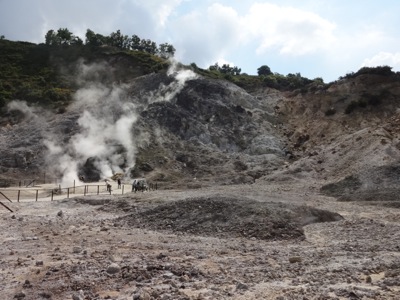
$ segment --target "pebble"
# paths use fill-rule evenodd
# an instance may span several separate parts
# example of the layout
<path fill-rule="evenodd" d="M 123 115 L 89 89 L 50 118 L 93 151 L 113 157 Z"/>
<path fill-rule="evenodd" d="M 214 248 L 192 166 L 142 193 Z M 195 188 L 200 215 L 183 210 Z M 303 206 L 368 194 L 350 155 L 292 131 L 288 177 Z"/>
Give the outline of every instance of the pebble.
<path fill-rule="evenodd" d="M 111 264 L 107 267 L 106 273 L 107 272 L 109 274 L 115 274 L 119 272 L 120 272 L 120 266 L 118 264 L 114 263 L 113 263 Z"/>

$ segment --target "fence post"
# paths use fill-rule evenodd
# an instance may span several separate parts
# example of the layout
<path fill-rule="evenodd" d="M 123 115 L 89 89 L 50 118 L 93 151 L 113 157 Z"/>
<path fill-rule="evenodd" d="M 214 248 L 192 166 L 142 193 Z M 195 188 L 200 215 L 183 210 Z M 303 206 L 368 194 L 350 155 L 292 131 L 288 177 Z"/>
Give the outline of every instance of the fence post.
<path fill-rule="evenodd" d="M 36 190 L 36 201 L 38 201 L 38 190 Z"/>
<path fill-rule="evenodd" d="M 67 199 L 69 199 L 69 188 L 67 188 Z"/>
<path fill-rule="evenodd" d="M 51 191 L 51 201 L 53 201 L 53 188 Z"/>
<path fill-rule="evenodd" d="M 97 195 L 99 195 L 99 185 L 97 185 Z"/>
<path fill-rule="evenodd" d="M 84 187 L 84 196 L 86 196 L 86 184 Z"/>
<path fill-rule="evenodd" d="M 124 185 L 122 185 L 122 196 L 124 193 Z"/>
<path fill-rule="evenodd" d="M 18 203 L 20 200 L 20 190 L 18 190 L 17 201 Z"/>
<path fill-rule="evenodd" d="M 73 188 L 73 192 L 75 195 L 75 180 L 74 178 L 73 186 L 74 190 Z"/>

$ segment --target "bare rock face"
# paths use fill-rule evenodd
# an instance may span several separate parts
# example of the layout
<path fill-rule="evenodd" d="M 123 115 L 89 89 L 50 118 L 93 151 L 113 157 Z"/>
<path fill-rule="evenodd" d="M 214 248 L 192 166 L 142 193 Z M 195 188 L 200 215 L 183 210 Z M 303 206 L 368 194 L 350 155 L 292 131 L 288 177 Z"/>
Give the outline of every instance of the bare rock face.
<path fill-rule="evenodd" d="M 107 147 L 115 149 L 107 158 L 121 169 L 130 170 L 133 177 L 145 176 L 170 182 L 187 178 L 194 178 L 201 181 L 215 177 L 223 184 L 251 182 L 282 163 L 284 155 L 283 148 L 284 143 L 280 134 L 273 125 L 274 117 L 270 112 L 269 106 L 235 85 L 225 81 L 207 79 L 199 77 L 188 80 L 183 84 L 166 74 L 153 74 L 137 78 L 118 91 L 126 106 L 134 105 L 136 112 L 134 124 L 130 133 L 133 143 L 123 146 L 124 137 L 121 146 L 112 142 L 112 137 L 121 133 L 111 130 Z M 8 148 L 3 144 L 4 149 L 0 158 L 0 166 L 6 173 L 18 171 L 34 176 L 41 171 L 57 169 L 60 156 L 53 157 L 48 154 L 51 147 L 59 152 L 67 149 L 70 161 L 76 154 L 77 138 L 85 139 L 90 131 L 108 132 L 107 126 L 92 129 L 88 128 L 103 117 L 115 125 L 124 113 L 123 108 L 115 108 L 110 105 L 94 114 L 96 118 L 92 121 L 82 117 L 87 107 L 73 104 L 61 114 L 46 113 L 35 111 L 28 113 L 22 112 L 13 126 L 0 132 L 1 137 L 12 143 Z M 77 164 L 78 175 L 88 181 L 97 181 L 101 179 L 101 170 L 98 156 L 92 156 Z M 136 152 L 136 161 L 129 162 L 132 152 Z M 96 144 L 88 147 L 101 149 L 104 145 Z M 62 175 L 59 170 L 53 177 L 58 177 Z M 239 159 L 241 167 L 237 168 Z M 92 152 L 97 149 L 86 149 Z M 222 173 L 228 176 L 221 177 Z"/>
<path fill-rule="evenodd" d="M 99 171 L 97 166 L 96 165 L 96 159 L 95 157 L 91 157 L 87 159 L 85 163 L 80 169 L 80 174 L 78 175 L 82 176 L 85 181 L 99 181 L 101 178 L 100 171 Z"/>
<path fill-rule="evenodd" d="M 252 183 L 259 179 L 284 181 L 290 179 L 303 180 L 310 178 L 321 180 L 326 184 L 342 182 L 346 186 L 346 178 L 353 176 L 359 180 L 362 187 L 354 186 L 346 188 L 350 192 L 370 190 L 382 183 L 368 179 L 367 173 L 382 166 L 391 166 L 400 160 L 400 116 L 397 112 L 400 91 L 398 77 L 366 75 L 321 86 L 311 86 L 305 91 L 282 92 L 268 88 L 261 87 L 249 93 L 230 82 L 194 76 L 182 81 L 167 73 L 155 73 L 134 79 L 118 88 L 118 97 L 113 96 L 109 87 L 100 104 L 105 106 L 90 118 L 83 118 L 83 113 L 90 105 L 72 105 L 59 115 L 19 104 L 1 120 L 0 142 L 0 178 L 32 178 L 60 164 L 59 158 L 53 159 L 48 155 L 50 147 L 69 150 L 69 156 L 77 155 L 73 143 L 77 137 L 85 139 L 88 126 L 104 118 L 116 125 L 127 110 L 132 109 L 130 130 L 122 135 L 118 144 L 111 139 L 121 133 L 105 126 L 97 128 L 99 133 L 106 132 L 107 146 L 114 150 L 101 159 L 112 161 L 116 167 L 112 172 L 124 170 L 132 177 L 145 177 L 171 187 L 176 185 L 193 186 L 221 184 Z M 77 174 L 89 181 L 99 180 L 102 174 L 97 161 L 100 157 L 94 154 L 84 158 L 77 166 Z M 77 93 L 76 98 L 89 97 L 90 93 L 86 89 Z M 108 102 L 115 101 L 113 97 L 125 103 L 118 108 Z M 59 167 L 58 173 L 54 172 L 54 178 L 62 175 Z M 127 139 L 134 142 L 124 144 Z"/>

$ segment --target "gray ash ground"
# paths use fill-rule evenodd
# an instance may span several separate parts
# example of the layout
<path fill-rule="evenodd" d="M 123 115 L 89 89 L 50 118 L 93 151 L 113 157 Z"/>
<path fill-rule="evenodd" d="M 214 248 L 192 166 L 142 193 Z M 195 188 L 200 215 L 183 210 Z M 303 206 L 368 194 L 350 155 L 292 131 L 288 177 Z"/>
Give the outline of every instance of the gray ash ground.
<path fill-rule="evenodd" d="M 2 299 L 102 300 L 107 299 L 176 299 L 180 300 L 205 299 L 275 299 L 398 299 L 400 292 L 400 211 L 392 208 L 361 205 L 349 202 L 338 202 L 333 198 L 317 194 L 316 189 L 300 185 L 274 185 L 264 186 L 246 185 L 217 187 L 193 190 L 167 190 L 116 196 L 98 196 L 49 202 L 11 203 L 14 214 L 1 210 L 0 221 L 1 230 L 0 265 L 0 292 Z M 272 239 L 263 234 L 282 220 L 290 221 L 296 229 L 302 228 L 303 236 L 283 236 L 282 227 Z M 253 235 L 245 235 L 238 229 L 240 224 L 253 231 Z M 315 222 L 319 217 L 321 221 L 327 221 L 328 216 L 340 219 L 332 222 Z"/>
<path fill-rule="evenodd" d="M 213 236 L 225 238 L 236 237 L 244 237 L 265 240 L 296 239 L 304 239 L 303 226 L 310 223 L 336 221 L 343 219 L 339 214 L 310 207 L 268 202 L 261 202 L 244 198 L 240 199 L 229 197 L 200 197 L 176 201 L 133 213 L 118 220 L 123 226 L 136 227 L 152 230 L 161 230 L 173 233 L 177 232 L 205 236 Z"/>

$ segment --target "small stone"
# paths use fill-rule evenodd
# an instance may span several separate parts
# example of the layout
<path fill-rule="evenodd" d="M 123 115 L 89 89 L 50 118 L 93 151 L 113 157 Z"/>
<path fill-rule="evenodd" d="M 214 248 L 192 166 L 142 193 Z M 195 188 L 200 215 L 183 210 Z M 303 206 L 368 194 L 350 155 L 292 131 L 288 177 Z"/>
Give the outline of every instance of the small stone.
<path fill-rule="evenodd" d="M 249 289 L 248 285 L 247 285 L 243 283 L 239 282 L 236 286 L 236 289 L 239 290 L 247 290 Z"/>
<path fill-rule="evenodd" d="M 63 216 L 63 212 L 61 209 L 57 214 L 57 216 L 62 217 Z"/>
<path fill-rule="evenodd" d="M 372 281 L 372 280 L 371 276 L 367 276 L 366 279 L 366 283 L 371 283 Z"/>
<path fill-rule="evenodd" d="M 79 290 L 79 292 L 78 293 L 74 293 L 72 296 L 72 299 L 75 300 L 84 300 L 85 297 L 84 294 L 83 290 Z"/>
<path fill-rule="evenodd" d="M 162 253 L 161 253 L 155 257 L 158 259 L 162 259 L 168 256 Z"/>
<path fill-rule="evenodd" d="M 35 265 L 36 263 L 36 266 L 43 266 L 44 265 L 43 261 L 36 261 Z"/>
<path fill-rule="evenodd" d="M 39 293 L 39 297 L 40 295 L 41 297 L 46 299 L 50 299 L 52 298 L 52 294 L 47 292 L 43 292 Z"/>
<path fill-rule="evenodd" d="M 24 294 L 26 293 L 20 292 L 14 295 L 15 300 L 16 299 L 21 299 L 25 298 L 26 295 Z"/>
<path fill-rule="evenodd" d="M 77 246 L 75 247 L 73 247 L 73 253 L 77 254 L 81 252 L 82 250 L 82 248 Z"/>
<path fill-rule="evenodd" d="M 289 260 L 290 263 L 298 263 L 302 262 L 302 258 L 297 256 L 293 256 L 295 257 L 290 257 Z"/>
<path fill-rule="evenodd" d="M 29 280 L 25 280 L 24 284 L 23 285 L 24 288 L 32 288 L 32 285 Z"/>
<path fill-rule="evenodd" d="M 120 270 L 120 266 L 118 265 L 119 264 L 113 263 L 109 265 L 106 271 L 109 274 L 115 274 L 119 272 Z"/>

